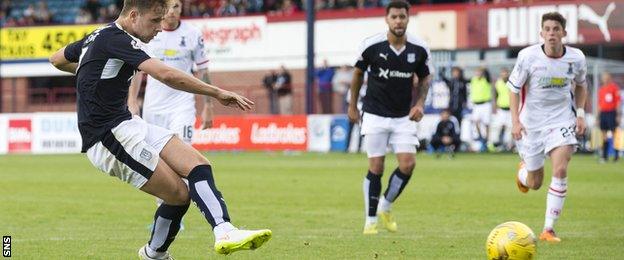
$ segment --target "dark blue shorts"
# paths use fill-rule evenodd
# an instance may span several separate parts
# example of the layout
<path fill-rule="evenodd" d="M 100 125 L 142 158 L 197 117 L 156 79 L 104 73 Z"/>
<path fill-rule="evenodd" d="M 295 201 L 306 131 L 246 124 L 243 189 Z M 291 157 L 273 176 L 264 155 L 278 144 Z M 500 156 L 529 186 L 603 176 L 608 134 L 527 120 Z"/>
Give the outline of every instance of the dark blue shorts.
<path fill-rule="evenodd" d="M 616 122 L 616 112 L 614 111 L 610 111 L 608 112 L 600 112 L 600 126 L 601 130 L 613 130 L 617 127 Z"/>

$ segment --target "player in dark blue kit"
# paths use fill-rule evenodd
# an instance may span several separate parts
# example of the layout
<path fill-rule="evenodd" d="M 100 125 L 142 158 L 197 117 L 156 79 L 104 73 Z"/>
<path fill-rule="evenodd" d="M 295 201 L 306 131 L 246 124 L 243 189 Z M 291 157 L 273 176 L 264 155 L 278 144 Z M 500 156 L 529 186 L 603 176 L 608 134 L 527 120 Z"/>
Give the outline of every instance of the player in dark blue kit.
<path fill-rule="evenodd" d="M 360 48 L 360 56 L 356 64 L 351 89 L 351 100 L 347 115 L 353 123 L 360 119 L 360 114 L 356 106 L 359 91 L 363 81 L 364 72 L 368 73 L 368 87 L 363 103 L 361 135 L 363 135 L 369 162 L 369 169 L 363 185 L 366 218 L 363 234 L 377 234 L 377 216 L 381 220 L 383 227 L 392 232 L 397 232 L 397 225 L 390 212 L 391 206 L 403 190 L 410 178 L 415 165 L 416 147 L 420 144 L 416 135 L 416 122 L 422 119 L 425 98 L 427 94 L 430 71 L 429 63 L 430 53 L 423 41 L 406 33 L 409 16 L 409 4 L 402 0 L 393 0 L 386 8 L 386 22 L 390 30 L 365 39 Z M 384 168 L 385 153 L 389 144 L 396 156 L 400 166 L 393 172 L 384 195 L 381 199 L 381 179 Z M 414 89 L 417 93 L 416 102 L 412 107 L 412 95 Z"/>
<path fill-rule="evenodd" d="M 58 69 L 77 74 L 78 124 L 82 139 L 82 152 L 86 152 L 91 163 L 100 170 L 165 201 L 157 210 L 154 217 L 154 228 L 149 242 L 138 251 L 141 259 L 172 259 L 167 250 L 179 230 L 180 222 L 189 207 L 190 199 L 194 202 L 211 225 L 215 235 L 215 249 L 218 253 L 227 254 L 237 250 L 258 248 L 271 237 L 271 230 L 239 230 L 231 224 L 225 201 L 215 185 L 211 166 L 207 159 L 169 130 L 147 123 L 137 116 L 133 117 L 127 107 L 128 90 L 131 79 L 137 70 L 143 71 L 167 85 L 180 90 L 214 97 L 223 105 L 237 107 L 242 110 L 251 109 L 253 102 L 235 93 L 207 84 L 152 57 L 146 51 L 145 42 L 149 42 L 161 29 L 161 23 L 169 4 L 167 0 L 125 0 L 123 9 L 117 21 L 96 30 L 88 36 L 61 49 L 50 58 L 50 62 Z M 187 178 L 189 187 L 183 182 L 181 178 Z"/>

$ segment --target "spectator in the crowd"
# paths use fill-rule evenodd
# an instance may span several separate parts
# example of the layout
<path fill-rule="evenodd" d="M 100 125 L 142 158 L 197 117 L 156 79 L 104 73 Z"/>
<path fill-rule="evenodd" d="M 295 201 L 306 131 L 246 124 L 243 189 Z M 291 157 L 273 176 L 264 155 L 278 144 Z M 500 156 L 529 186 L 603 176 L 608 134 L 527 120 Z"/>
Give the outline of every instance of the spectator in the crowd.
<path fill-rule="evenodd" d="M 112 21 L 116 19 L 119 16 L 120 12 L 121 9 L 115 4 L 110 4 L 107 9 L 108 19 L 106 20 L 111 21 Z"/>
<path fill-rule="evenodd" d="M 262 0 L 247 0 L 247 7 L 246 9 L 247 13 L 258 13 L 262 12 L 262 7 L 263 9 L 264 4 Z"/>
<path fill-rule="evenodd" d="M 279 104 L 279 110 L 280 114 L 289 115 L 293 113 L 292 107 L 293 105 L 293 101 L 291 75 L 284 65 L 282 65 L 276 79 L 275 88 L 277 91 L 278 100 Z"/>
<path fill-rule="evenodd" d="M 78 24 L 88 24 L 93 23 L 93 18 L 91 15 L 91 14 L 86 8 L 82 7 L 83 8 L 80 8 L 77 15 L 75 19 L 75 23 Z"/>
<path fill-rule="evenodd" d="M 353 75 L 353 69 L 345 64 L 337 69 L 332 80 L 332 91 L 340 96 L 340 101 L 341 99 L 343 104 L 341 108 L 341 113 L 347 113 L 348 104 L 347 101 L 349 99 L 346 94 L 350 87 Z"/>
<path fill-rule="evenodd" d="M 621 112 L 620 109 L 620 98 L 619 87 L 613 80 L 610 73 L 604 72 L 601 77 L 603 85 L 600 88 L 598 94 L 599 115 L 600 127 L 602 133 L 603 143 L 602 147 L 603 147 L 601 162 L 605 162 L 608 161 L 609 153 L 609 147 L 608 138 L 613 136 L 618 125 Z M 614 162 L 619 159 L 619 153 L 615 152 Z"/>
<path fill-rule="evenodd" d="M 110 18 L 108 14 L 108 12 L 107 8 L 103 7 L 101 7 L 98 11 L 98 18 L 96 19 L 96 23 L 105 23 L 112 22 L 112 20 L 109 20 Z"/>
<path fill-rule="evenodd" d="M 334 76 L 334 68 L 330 67 L 327 60 L 325 59 L 322 66 L 316 70 L 316 74 L 318 90 L 318 95 L 320 100 L 321 108 L 321 113 L 325 114 L 329 114 L 333 113 L 332 104 L 332 80 Z"/>
<path fill-rule="evenodd" d="M 275 70 L 271 70 L 268 74 L 264 76 L 263 81 L 263 85 L 267 91 L 267 94 L 269 102 L 269 110 L 271 114 L 279 114 L 278 104 L 277 99 L 277 91 L 276 89 L 277 73 Z"/>
<path fill-rule="evenodd" d="M 231 0 L 220 0 L 220 3 L 216 13 L 217 16 L 236 16 L 237 14 L 237 10 L 235 6 Z"/>
<path fill-rule="evenodd" d="M 435 151 L 438 151 L 443 148 L 447 151 L 453 152 L 458 150 L 461 143 L 459 135 L 459 127 L 456 119 L 452 117 L 449 110 L 443 110 L 440 115 L 440 120 L 436 127 L 436 131 L 431 139 L 431 144 Z"/>
<path fill-rule="evenodd" d="M 282 15 L 290 15 L 294 13 L 298 10 L 296 5 L 291 1 L 293 0 L 283 0 L 282 3 L 281 9 Z"/>
<path fill-rule="evenodd" d="M 37 6 L 34 12 L 33 17 L 35 21 L 36 24 L 50 24 L 50 23 L 52 19 L 52 14 L 48 8 L 47 4 L 45 1 L 41 1 L 37 3 Z"/>
<path fill-rule="evenodd" d="M 96 21 L 97 21 L 99 17 L 100 11 L 99 11 L 102 6 L 99 0 L 87 0 L 84 6 L 86 10 L 90 13 L 93 20 Z"/>
<path fill-rule="evenodd" d="M 486 148 L 489 132 L 490 121 L 492 112 L 492 87 L 489 78 L 489 74 L 485 68 L 481 67 L 476 70 L 474 77 L 470 80 L 470 99 L 473 104 L 472 111 L 471 120 L 475 127 L 478 134 L 478 138 L 482 143 L 482 149 Z"/>
<path fill-rule="evenodd" d="M 5 26 L 7 19 L 7 15 L 5 10 L 4 9 L 0 9 L 0 27 L 5 27 Z"/>
<path fill-rule="evenodd" d="M 6 16 L 10 16 L 12 11 L 11 1 L 9 0 L 2 0 L 2 2 L 0 2 L 0 10 L 4 12 Z"/>
<path fill-rule="evenodd" d="M 499 79 L 495 83 L 495 99 L 493 113 L 494 117 L 491 128 L 492 132 L 492 135 L 488 144 L 488 150 L 493 151 L 497 147 L 501 150 L 507 151 L 511 150 L 513 144 L 512 140 L 511 131 L 512 124 L 511 120 L 510 103 L 510 91 L 506 84 L 509 77 L 509 70 L 505 68 L 502 68 L 499 75 Z"/>
<path fill-rule="evenodd" d="M 451 79 L 447 79 L 444 74 L 445 72 L 443 68 L 440 72 L 440 76 L 449 88 L 449 93 L 450 95 L 448 108 L 453 116 L 459 121 L 460 127 L 463 117 L 463 111 L 467 101 L 467 85 L 468 81 L 464 77 L 463 70 L 458 67 L 453 67 L 451 71 Z"/>
<path fill-rule="evenodd" d="M 35 9 L 33 4 L 29 4 L 23 11 L 22 15 L 23 16 L 18 19 L 18 25 L 23 26 L 25 26 L 34 25 L 35 23 L 34 17 Z"/>

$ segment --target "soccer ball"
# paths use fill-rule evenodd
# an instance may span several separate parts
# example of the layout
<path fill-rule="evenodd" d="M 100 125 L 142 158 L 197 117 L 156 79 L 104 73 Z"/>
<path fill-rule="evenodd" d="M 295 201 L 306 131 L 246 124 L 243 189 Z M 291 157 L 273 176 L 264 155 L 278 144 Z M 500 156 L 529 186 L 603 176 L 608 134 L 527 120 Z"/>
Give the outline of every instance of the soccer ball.
<path fill-rule="evenodd" d="M 536 238 L 533 232 L 529 227 L 522 223 L 513 221 L 509 221 L 497 226 L 490 232 L 486 242 L 486 252 L 489 260 L 515 259 L 518 260 L 533 259 L 536 254 Z"/>

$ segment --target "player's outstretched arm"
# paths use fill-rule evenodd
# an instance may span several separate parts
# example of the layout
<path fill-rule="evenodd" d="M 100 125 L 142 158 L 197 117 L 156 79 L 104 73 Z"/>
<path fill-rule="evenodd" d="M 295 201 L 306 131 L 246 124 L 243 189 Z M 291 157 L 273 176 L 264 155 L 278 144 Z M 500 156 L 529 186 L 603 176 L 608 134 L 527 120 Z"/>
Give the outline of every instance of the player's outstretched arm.
<path fill-rule="evenodd" d="M 78 64 L 70 61 L 65 58 L 65 47 L 63 47 L 52 55 L 51 57 L 50 55 L 49 61 L 53 66 L 62 71 L 64 71 L 72 74 L 76 74 L 76 69 L 77 71 Z"/>
<path fill-rule="evenodd" d="M 351 122 L 355 123 L 359 121 L 359 112 L 357 106 L 359 96 L 359 92 L 363 83 L 364 72 L 360 69 L 356 67 L 354 70 L 350 88 L 350 100 L 348 110 L 348 116 Z"/>
<path fill-rule="evenodd" d="M 138 68 L 156 79 L 175 89 L 181 90 L 186 92 L 211 96 L 218 100 L 222 105 L 236 107 L 242 110 L 250 110 L 254 103 L 248 99 L 231 91 L 227 91 L 212 85 L 205 83 L 198 79 L 175 68 L 169 67 L 159 60 L 154 58 L 150 58 L 141 63 Z"/>

